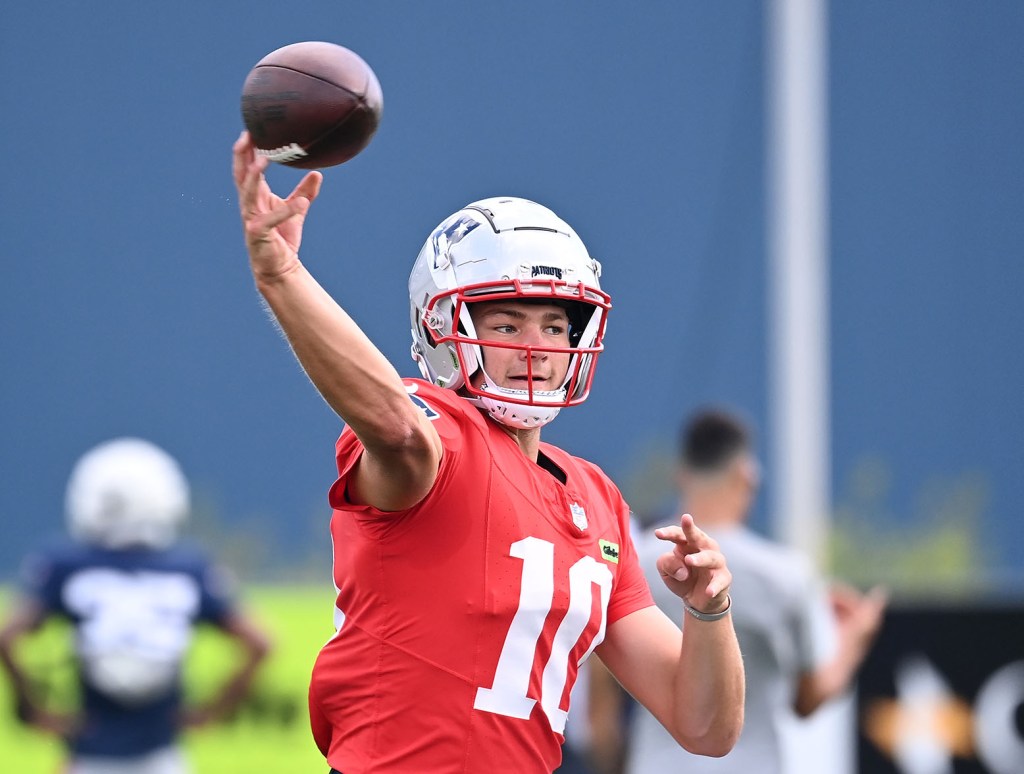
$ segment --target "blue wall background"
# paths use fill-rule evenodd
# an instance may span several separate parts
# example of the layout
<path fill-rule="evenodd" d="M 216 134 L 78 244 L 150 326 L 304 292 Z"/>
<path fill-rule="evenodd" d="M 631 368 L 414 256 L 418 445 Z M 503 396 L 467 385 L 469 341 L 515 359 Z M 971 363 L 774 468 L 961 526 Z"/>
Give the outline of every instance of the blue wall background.
<path fill-rule="evenodd" d="M 323 192 L 308 220 L 305 262 L 406 376 L 416 374 L 408 354 L 405 278 L 424 237 L 446 214 L 479 197 L 510 193 L 543 201 L 573 224 L 605 267 L 605 285 L 615 305 L 593 395 L 585 406 L 563 413 L 545 437 L 601 464 L 647 509 L 665 506 L 670 490 L 657 455 L 672 451 L 677 425 L 689 410 L 706 401 L 736 404 L 759 426 L 769 485 L 764 194 L 764 6 L 760 3 L 647 2 L 642 4 L 413 2 L 90 3 L 63 1 L 11 6 L 0 31 L 0 138 L 3 148 L 0 308 L 0 471 L 0 579 L 11 577 L 22 554 L 62 526 L 62 491 L 72 463 L 88 446 L 121 433 L 149 437 L 179 457 L 203 507 L 247 545 L 271 547 L 270 566 L 298 565 L 326 540 L 326 491 L 333 479 L 332 446 L 341 425 L 313 391 L 260 307 L 248 272 L 230 174 L 230 146 L 240 130 L 239 92 L 246 73 L 267 51 L 297 40 L 326 39 L 354 48 L 377 70 L 385 94 L 384 121 L 371 146 L 353 162 L 327 171 Z M 1024 80 L 1024 4 L 836 2 L 830 10 L 833 492 L 843 512 L 927 529 L 936 512 L 975 524 L 985 572 L 1006 588 L 1024 576 L 1022 449 L 1024 234 L 1024 113 L 1018 87 Z M 275 167 L 270 183 L 288 191 L 299 173 Z M 754 521 L 768 531 L 773 523 L 762 502 Z"/>

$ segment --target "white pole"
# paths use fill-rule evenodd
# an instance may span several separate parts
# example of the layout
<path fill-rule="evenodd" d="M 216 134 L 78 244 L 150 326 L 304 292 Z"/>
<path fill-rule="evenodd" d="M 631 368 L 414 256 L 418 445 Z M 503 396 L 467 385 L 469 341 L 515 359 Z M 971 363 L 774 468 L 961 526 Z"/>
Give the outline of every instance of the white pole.
<path fill-rule="evenodd" d="M 770 346 L 770 413 L 772 509 L 777 537 L 807 554 L 819 567 L 823 566 L 830 521 L 830 474 L 828 265 L 827 20 L 826 0 L 772 0 L 767 21 L 768 87 L 768 218 Z M 787 753 L 788 774 L 814 774 L 821 771 L 850 774 L 854 771 L 855 714 L 851 700 L 820 709 L 811 720 L 784 725 L 783 746 Z"/>
<path fill-rule="evenodd" d="M 770 346 L 770 420 L 772 512 L 777 538 L 806 552 L 819 566 L 823 563 L 830 511 L 830 458 L 828 316 L 827 29 L 826 0 L 771 0 L 768 22 L 768 218 Z"/>

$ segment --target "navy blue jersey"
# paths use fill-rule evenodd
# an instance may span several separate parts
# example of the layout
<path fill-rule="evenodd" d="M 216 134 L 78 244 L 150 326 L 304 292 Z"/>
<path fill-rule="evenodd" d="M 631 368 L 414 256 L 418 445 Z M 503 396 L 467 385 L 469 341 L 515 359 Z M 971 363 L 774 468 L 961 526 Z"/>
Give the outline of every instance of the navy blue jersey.
<path fill-rule="evenodd" d="M 196 548 L 184 544 L 161 550 L 146 549 L 112 550 L 69 542 L 41 552 L 28 560 L 23 571 L 23 590 L 50 614 L 68 619 L 75 628 L 75 646 L 83 699 L 83 727 L 71 744 L 76 754 L 132 757 L 172 744 L 178 733 L 178 714 L 182 700 L 181 667 L 197 622 L 221 623 L 233 608 L 225 575 Z"/>

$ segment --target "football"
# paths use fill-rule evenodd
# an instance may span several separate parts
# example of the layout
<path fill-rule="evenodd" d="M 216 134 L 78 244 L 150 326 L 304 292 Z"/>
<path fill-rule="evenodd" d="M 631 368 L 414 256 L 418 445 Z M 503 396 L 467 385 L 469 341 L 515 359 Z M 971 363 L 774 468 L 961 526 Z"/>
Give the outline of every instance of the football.
<path fill-rule="evenodd" d="M 348 161 L 367 146 L 376 132 L 381 118 L 383 102 L 380 84 L 373 70 L 358 54 L 344 47 L 330 42 L 308 41 L 287 45 L 268 54 L 251 69 L 243 84 L 241 100 L 242 118 L 258 153 L 287 166 L 308 169 L 329 167 Z"/>

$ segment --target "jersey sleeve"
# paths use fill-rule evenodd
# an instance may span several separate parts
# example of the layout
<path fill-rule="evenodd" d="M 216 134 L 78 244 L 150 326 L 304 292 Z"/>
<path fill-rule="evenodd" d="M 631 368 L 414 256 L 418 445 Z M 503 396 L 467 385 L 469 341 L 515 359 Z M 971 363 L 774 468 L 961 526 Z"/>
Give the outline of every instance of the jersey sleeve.
<path fill-rule="evenodd" d="M 64 610 L 61 592 L 62 584 L 62 574 L 59 559 L 51 552 L 38 552 L 30 555 L 22 562 L 19 580 L 20 590 L 25 597 L 37 603 L 48 613 L 60 613 Z"/>
<path fill-rule="evenodd" d="M 434 488 L 443 487 L 452 476 L 462 447 L 462 435 L 466 425 L 479 412 L 453 393 L 418 380 L 406 379 L 405 384 L 411 401 L 434 423 L 442 442 L 443 454 Z M 330 489 L 328 497 L 331 507 L 336 510 L 352 512 L 362 520 L 388 520 L 403 512 L 385 512 L 371 506 L 353 503 L 347 497 L 347 489 L 355 468 L 364 450 L 363 444 L 347 425 L 342 431 L 336 445 L 336 458 L 338 477 Z"/>
<path fill-rule="evenodd" d="M 236 585 L 233 577 L 227 569 L 217 564 L 206 564 L 200 577 L 201 600 L 200 605 L 200 618 L 216 623 L 225 619 L 236 607 Z"/>
<path fill-rule="evenodd" d="M 641 565 L 633 536 L 633 517 L 627 505 L 620 497 L 620 516 L 619 521 L 622 531 L 623 540 L 619 563 L 619 574 L 609 603 L 608 616 L 609 624 L 637 610 L 654 605 L 653 597 Z"/>
<path fill-rule="evenodd" d="M 232 573 L 225 567 L 200 554 L 196 562 L 196 578 L 198 582 L 200 598 L 197 620 L 217 624 L 223 621 L 236 609 L 236 584 Z"/>

